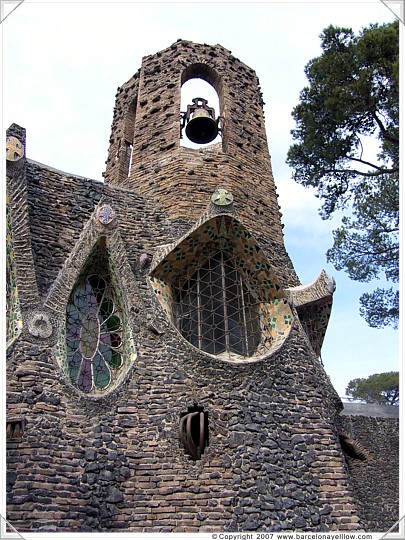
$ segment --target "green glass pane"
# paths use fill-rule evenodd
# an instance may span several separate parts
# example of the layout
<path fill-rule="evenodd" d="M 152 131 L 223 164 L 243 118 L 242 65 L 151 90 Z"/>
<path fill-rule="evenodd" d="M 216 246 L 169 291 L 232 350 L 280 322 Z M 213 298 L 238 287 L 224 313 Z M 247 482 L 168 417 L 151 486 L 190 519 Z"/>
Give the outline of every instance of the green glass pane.
<path fill-rule="evenodd" d="M 117 351 L 113 350 L 110 346 L 104 343 L 100 342 L 99 350 L 105 360 L 112 369 L 118 369 L 122 364 L 122 358 L 121 354 Z"/>
<path fill-rule="evenodd" d="M 105 326 L 107 331 L 112 332 L 120 330 L 121 325 L 121 321 L 119 317 L 116 315 L 112 315 L 112 316 L 105 320 L 104 325 Z"/>
<path fill-rule="evenodd" d="M 106 319 L 113 313 L 114 309 L 114 305 L 113 303 L 110 299 L 106 298 L 105 298 L 102 303 L 100 309 L 100 315 L 104 318 L 102 319 Z"/>
<path fill-rule="evenodd" d="M 115 369 L 119 368 L 122 364 L 122 358 L 121 354 L 116 351 L 113 351 L 112 356 L 111 363 L 111 367 Z"/>
<path fill-rule="evenodd" d="M 95 386 L 99 389 L 104 389 L 109 385 L 111 378 L 110 371 L 107 365 L 102 356 L 97 352 L 93 359 L 93 372 L 94 382 Z"/>

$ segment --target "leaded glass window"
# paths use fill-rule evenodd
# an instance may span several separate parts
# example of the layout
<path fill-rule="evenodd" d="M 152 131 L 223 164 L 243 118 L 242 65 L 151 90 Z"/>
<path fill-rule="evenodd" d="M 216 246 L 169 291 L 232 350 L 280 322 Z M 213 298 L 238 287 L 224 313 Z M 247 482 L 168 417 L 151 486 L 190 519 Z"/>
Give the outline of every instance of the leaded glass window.
<path fill-rule="evenodd" d="M 80 390 L 86 393 L 98 393 L 108 390 L 116 380 L 125 362 L 126 357 L 131 356 L 132 339 L 126 321 L 123 299 L 108 262 L 107 248 L 101 244 L 90 258 L 90 262 L 78 280 L 69 299 L 66 310 L 66 322 L 63 336 L 65 344 L 65 363 L 68 375 L 72 383 Z"/>
<path fill-rule="evenodd" d="M 204 263 L 187 279 L 183 281 L 177 290 L 176 301 L 177 325 L 183 336 L 195 346 L 206 352 L 213 354 L 234 353 L 244 356 L 251 356 L 254 352 L 261 340 L 261 334 L 259 322 L 258 303 L 250 292 L 241 275 L 236 268 L 234 263 L 225 251 L 217 251 L 208 257 Z"/>

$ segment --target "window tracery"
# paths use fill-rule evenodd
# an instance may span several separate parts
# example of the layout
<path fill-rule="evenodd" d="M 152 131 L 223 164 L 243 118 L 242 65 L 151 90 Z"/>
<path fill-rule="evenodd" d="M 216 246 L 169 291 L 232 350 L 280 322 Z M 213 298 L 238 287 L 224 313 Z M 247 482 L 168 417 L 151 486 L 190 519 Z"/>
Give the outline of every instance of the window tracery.
<path fill-rule="evenodd" d="M 122 294 L 112 271 L 105 242 L 100 242 L 89 258 L 89 262 L 77 281 L 69 299 L 66 309 L 66 319 L 62 334 L 61 345 L 64 349 L 66 371 L 73 385 L 83 392 L 96 394 L 107 390 L 115 383 L 128 357 L 133 357 L 133 346 L 131 333 L 127 321 Z"/>
<path fill-rule="evenodd" d="M 222 250 L 216 251 L 212 252 L 206 260 L 188 279 L 184 280 L 176 292 L 176 299 L 177 325 L 184 337 L 200 349 L 211 354 L 234 353 L 251 357 L 260 342 L 260 335 L 258 305 L 228 254 Z"/>

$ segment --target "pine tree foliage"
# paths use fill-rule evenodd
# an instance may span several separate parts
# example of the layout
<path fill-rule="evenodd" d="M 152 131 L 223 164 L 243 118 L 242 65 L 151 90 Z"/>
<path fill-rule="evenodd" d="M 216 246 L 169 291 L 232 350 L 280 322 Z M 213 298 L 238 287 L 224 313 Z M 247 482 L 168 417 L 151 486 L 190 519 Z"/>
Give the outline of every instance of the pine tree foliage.
<path fill-rule="evenodd" d="M 287 163 L 292 167 L 294 180 L 306 187 L 314 187 L 323 204 L 320 215 L 326 220 L 337 210 L 343 211 L 342 225 L 334 233 L 334 243 L 326 257 L 339 270 L 345 270 L 353 280 L 365 282 L 384 276 L 389 282 L 398 283 L 399 235 L 399 30 L 397 21 L 389 24 L 371 25 L 356 36 L 351 29 L 328 26 L 321 35 L 322 55 L 310 61 L 304 69 L 310 85 L 300 93 L 300 102 L 292 112 L 297 127 L 291 132 L 296 142 L 289 149 Z M 361 296 L 361 313 L 372 327 L 398 326 L 398 294 L 394 287 L 385 291 L 381 288 Z M 370 137 L 377 141 L 379 149 L 373 158 L 365 157 L 365 143 Z"/>
<path fill-rule="evenodd" d="M 399 405 L 399 372 L 387 372 L 385 373 L 371 375 L 367 378 L 359 378 L 351 380 L 346 389 L 346 395 L 356 400 L 368 403 L 386 404 L 393 405 Z"/>

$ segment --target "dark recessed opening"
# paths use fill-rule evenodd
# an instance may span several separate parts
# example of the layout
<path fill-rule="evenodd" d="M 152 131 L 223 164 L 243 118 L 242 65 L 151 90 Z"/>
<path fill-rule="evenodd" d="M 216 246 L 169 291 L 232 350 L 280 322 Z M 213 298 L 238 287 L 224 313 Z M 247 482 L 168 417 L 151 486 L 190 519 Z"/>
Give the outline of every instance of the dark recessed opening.
<path fill-rule="evenodd" d="M 179 439 L 187 454 L 194 460 L 200 459 L 206 447 L 209 443 L 208 426 L 208 412 L 205 412 L 202 407 L 195 404 L 191 407 L 188 407 L 188 411 L 180 415 L 179 432 Z"/>
<path fill-rule="evenodd" d="M 6 425 L 6 439 L 9 441 L 20 441 L 22 438 L 23 433 L 24 429 L 24 423 L 23 419 L 16 419 L 14 420 L 7 420 Z"/>
<path fill-rule="evenodd" d="M 359 460 L 365 462 L 369 459 L 366 451 L 361 445 L 351 438 L 346 435 L 341 434 L 339 437 L 341 447 L 346 458 L 350 460 Z"/>

